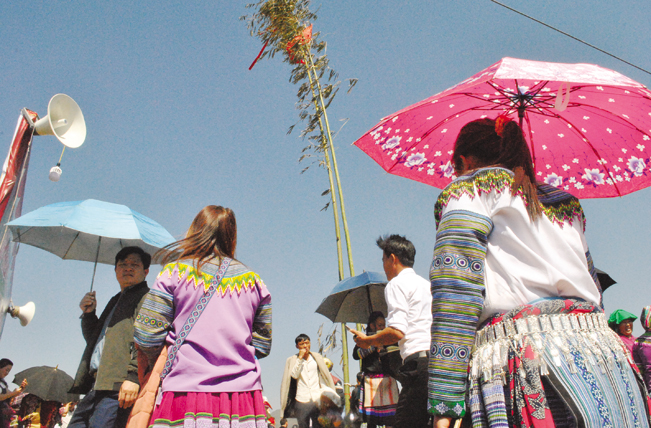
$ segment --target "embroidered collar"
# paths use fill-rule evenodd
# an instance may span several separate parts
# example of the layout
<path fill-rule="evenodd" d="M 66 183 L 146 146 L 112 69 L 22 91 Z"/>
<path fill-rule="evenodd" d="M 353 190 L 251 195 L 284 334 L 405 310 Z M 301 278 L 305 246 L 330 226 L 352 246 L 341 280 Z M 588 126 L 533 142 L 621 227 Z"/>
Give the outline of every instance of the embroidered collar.
<path fill-rule="evenodd" d="M 440 194 L 435 206 L 435 216 L 437 228 L 441 218 L 442 211 L 451 199 L 458 200 L 461 196 L 466 195 L 472 199 L 477 195 L 488 194 L 492 192 L 501 193 L 507 188 L 512 195 L 521 197 L 526 206 L 528 202 L 520 187 L 514 191 L 513 186 L 513 174 L 510 170 L 499 167 L 479 168 L 468 174 L 461 176 L 448 185 Z M 537 193 L 542 211 L 549 220 L 561 226 L 566 222 L 570 224 L 577 219 L 583 222 L 583 227 L 585 231 L 585 217 L 579 202 L 577 198 L 562 190 L 546 184 L 539 183 Z"/>

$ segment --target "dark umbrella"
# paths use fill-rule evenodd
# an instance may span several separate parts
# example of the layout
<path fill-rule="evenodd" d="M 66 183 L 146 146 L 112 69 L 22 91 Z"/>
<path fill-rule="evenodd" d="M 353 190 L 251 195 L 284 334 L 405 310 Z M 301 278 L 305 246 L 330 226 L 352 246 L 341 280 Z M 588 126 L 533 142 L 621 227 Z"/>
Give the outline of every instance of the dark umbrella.
<path fill-rule="evenodd" d="M 317 309 L 316 312 L 325 316 L 333 322 L 343 322 L 366 323 L 371 312 L 376 311 L 382 311 L 386 316 L 387 306 L 384 296 L 384 291 L 387 281 L 385 274 L 374 272 L 365 272 L 361 274 L 344 280 L 338 283 L 327 297 L 322 302 Z"/>
<path fill-rule="evenodd" d="M 41 366 L 26 369 L 16 374 L 13 383 L 20 384 L 24 378 L 29 383 L 23 392 L 33 394 L 46 401 L 54 401 L 64 403 L 79 400 L 79 395 L 68 393 L 74 382 L 72 377 L 57 367 Z"/>
<path fill-rule="evenodd" d="M 617 283 L 609 274 L 605 272 L 595 268 L 602 289 L 602 293 L 604 291 L 611 286 Z"/>

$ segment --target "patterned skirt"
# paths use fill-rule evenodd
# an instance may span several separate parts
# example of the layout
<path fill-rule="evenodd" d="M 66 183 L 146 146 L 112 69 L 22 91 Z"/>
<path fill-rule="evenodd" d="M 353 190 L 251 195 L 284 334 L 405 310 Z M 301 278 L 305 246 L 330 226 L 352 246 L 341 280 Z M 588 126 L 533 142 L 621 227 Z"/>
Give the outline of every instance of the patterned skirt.
<path fill-rule="evenodd" d="M 649 402 L 637 368 L 616 334 L 608 328 L 605 317 L 600 308 L 577 299 L 547 299 L 534 304 L 529 304 L 493 318 L 478 332 L 469 372 L 469 400 L 473 428 L 520 427 L 549 428 L 581 427 L 592 428 L 649 428 Z"/>
<path fill-rule="evenodd" d="M 381 374 L 365 374 L 364 381 L 360 395 L 359 410 L 363 421 L 369 424 L 382 425 L 393 425 L 393 420 L 397 405 L 399 393 L 396 380 L 392 377 Z"/>
<path fill-rule="evenodd" d="M 193 428 L 266 428 L 265 411 L 263 399 L 261 391 L 253 391 L 249 392 L 219 393 L 184 392 L 164 392 L 161 403 L 155 407 L 149 424 L 150 428 L 174 427 Z"/>

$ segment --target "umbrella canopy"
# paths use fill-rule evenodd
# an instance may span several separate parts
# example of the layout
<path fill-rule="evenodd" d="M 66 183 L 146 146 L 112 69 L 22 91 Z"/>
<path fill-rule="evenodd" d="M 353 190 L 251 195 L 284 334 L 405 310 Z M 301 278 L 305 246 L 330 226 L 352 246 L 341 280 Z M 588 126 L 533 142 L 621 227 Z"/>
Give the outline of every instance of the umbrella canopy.
<path fill-rule="evenodd" d="M 386 275 L 376 272 L 364 272 L 363 274 L 348 278 L 338 283 L 331 292 L 321 303 L 317 309 L 316 312 L 325 316 L 333 322 L 343 322 L 366 323 L 371 312 L 376 311 L 382 311 L 386 316 L 387 306 L 384 296 L 384 289 L 387 283 Z"/>
<path fill-rule="evenodd" d="M 534 159 L 535 170 L 539 180 L 567 191 L 580 198 L 610 197 L 624 195 L 651 185 L 651 92 L 645 86 L 614 71 L 590 64 L 564 64 L 506 58 L 453 87 L 386 117 L 354 143 L 390 173 L 442 188 L 455 178 L 451 157 L 455 141 L 460 129 L 468 122 L 482 118 L 494 118 L 503 114 L 520 121 Z"/>
<path fill-rule="evenodd" d="M 116 253 L 126 246 L 138 246 L 151 254 L 174 241 L 172 235 L 159 224 L 147 217 L 132 210 L 126 206 L 89 199 L 84 201 L 64 202 L 47 205 L 20 217 L 8 223 L 14 241 L 31 245 L 45 250 L 65 259 L 92 261 L 108 264 L 114 264 Z"/>
<path fill-rule="evenodd" d="M 24 378 L 29 383 L 23 392 L 33 394 L 46 401 L 56 401 L 62 403 L 79 400 L 79 395 L 67 393 L 74 383 L 73 378 L 63 371 L 56 367 L 40 366 L 26 369 L 16 374 L 13 383 L 20 384 Z"/>
<path fill-rule="evenodd" d="M 617 283 L 609 274 L 599 269 L 595 268 L 599 281 L 602 291 L 603 292 L 604 291 L 611 286 Z"/>

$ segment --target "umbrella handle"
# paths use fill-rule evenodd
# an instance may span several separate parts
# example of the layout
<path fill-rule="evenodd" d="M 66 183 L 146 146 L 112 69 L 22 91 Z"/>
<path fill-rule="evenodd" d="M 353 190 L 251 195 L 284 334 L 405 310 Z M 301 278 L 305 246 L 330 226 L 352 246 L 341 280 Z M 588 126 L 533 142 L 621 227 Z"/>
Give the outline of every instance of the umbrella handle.
<path fill-rule="evenodd" d="M 95 262 L 93 272 L 91 283 L 90 292 L 94 291 L 93 290 L 94 281 L 98 259 L 101 243 L 101 236 L 99 236 L 97 249 Z"/>

